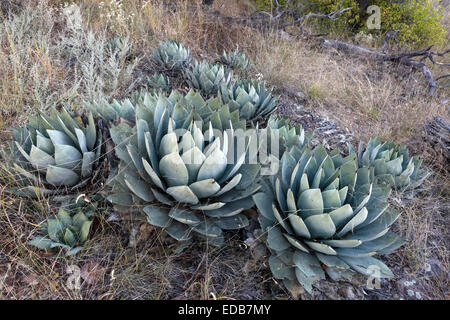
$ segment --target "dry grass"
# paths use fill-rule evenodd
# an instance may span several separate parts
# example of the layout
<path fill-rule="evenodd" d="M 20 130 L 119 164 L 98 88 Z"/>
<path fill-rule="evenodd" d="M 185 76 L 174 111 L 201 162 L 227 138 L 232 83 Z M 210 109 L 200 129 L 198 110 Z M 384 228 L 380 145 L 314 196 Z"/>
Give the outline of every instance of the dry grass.
<path fill-rule="evenodd" d="M 437 164 L 421 138 L 422 126 L 433 116 L 440 115 L 448 119 L 448 107 L 440 103 L 440 99 L 427 97 L 421 75 L 408 75 L 406 70 L 397 70 L 389 65 L 375 65 L 368 61 L 352 59 L 335 52 L 323 52 L 312 42 L 299 39 L 294 41 L 270 32 L 263 34 L 248 27 L 210 18 L 201 7 L 201 1 L 174 1 L 172 5 L 159 1 L 103 1 L 103 8 L 95 0 L 79 0 L 85 30 L 92 30 L 98 43 L 113 35 L 119 35 L 130 39 L 138 59 L 135 63 L 127 62 L 120 53 L 109 64 L 107 59 L 88 60 L 75 66 L 67 63 L 71 53 L 60 39 L 71 36 L 61 15 L 61 1 L 40 2 L 40 10 L 35 10 L 36 3 L 32 2 L 26 19 L 19 12 L 15 22 L 5 20 L 0 26 L 0 136 L 1 142 L 9 136 L 11 127 L 23 123 L 26 115 L 55 106 L 80 107 L 83 99 L 98 98 L 102 93 L 108 98 L 121 97 L 140 86 L 144 78 L 153 72 L 148 58 L 159 40 L 176 39 L 192 49 L 194 56 L 212 61 L 224 50 L 233 50 L 238 46 L 253 60 L 252 75 L 259 74 L 280 92 L 301 91 L 306 95 L 305 106 L 313 112 L 332 119 L 352 132 L 357 139 L 365 140 L 376 135 L 409 144 L 414 154 L 425 152 L 425 164 L 436 172 L 419 194 L 395 204 L 403 213 L 396 225 L 397 230 L 408 241 L 406 246 L 388 258 L 389 263 L 401 266 L 399 275 L 412 274 L 420 277 L 422 264 L 431 257 L 438 259 L 448 269 L 448 219 L 444 214 L 448 207 L 449 187 L 448 164 Z M 72 259 L 62 255 L 48 256 L 25 245 L 37 231 L 37 225 L 58 209 L 45 199 L 38 201 L 27 201 L 4 193 L 6 178 L 0 174 L 0 299 L 119 299 L 187 299 L 236 298 L 255 299 L 279 297 L 286 298 L 287 294 L 274 284 L 267 267 L 250 249 L 243 249 L 237 236 L 231 238 L 227 247 L 220 249 L 193 247 L 177 256 L 160 244 L 165 240 L 154 230 L 138 225 L 140 239 L 135 246 L 128 247 L 129 227 L 106 221 L 106 217 L 99 217 L 94 228 L 94 234 L 85 250 Z M 80 292 L 69 289 L 66 268 L 73 264 L 81 267 L 94 266 L 99 270 L 92 285 L 84 281 Z M 213 8 L 229 16 L 239 16 L 243 8 L 235 1 L 216 1 Z M 447 280 L 430 279 L 430 286 L 436 287 L 433 298 L 447 298 L 448 286 Z M 87 67 L 109 71 L 103 74 L 89 71 Z M 81 38 L 82 48 L 89 46 L 89 38 Z"/>

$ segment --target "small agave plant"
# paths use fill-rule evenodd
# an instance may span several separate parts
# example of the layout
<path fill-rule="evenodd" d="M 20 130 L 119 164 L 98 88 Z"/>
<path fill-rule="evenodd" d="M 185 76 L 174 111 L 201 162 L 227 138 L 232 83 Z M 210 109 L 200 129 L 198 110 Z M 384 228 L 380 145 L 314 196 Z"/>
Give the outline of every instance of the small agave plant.
<path fill-rule="evenodd" d="M 84 248 L 84 245 L 88 238 L 92 223 L 91 216 L 85 214 L 79 210 L 76 214 L 72 215 L 61 207 L 58 213 L 54 218 L 49 218 L 46 222 L 41 225 L 44 235 L 33 238 L 28 244 L 43 250 L 49 251 L 56 248 L 63 248 L 66 252 L 66 256 L 74 255 Z"/>
<path fill-rule="evenodd" d="M 418 156 L 410 157 L 408 150 L 405 145 L 397 146 L 394 142 L 390 141 L 382 143 L 379 138 L 372 138 L 365 149 L 362 142 L 360 142 L 357 153 L 358 165 L 365 168 L 370 168 L 370 172 L 371 176 L 376 178 L 380 183 L 385 183 L 398 190 L 409 190 L 417 187 L 431 174 L 419 168 L 422 161 Z M 357 154 L 350 144 L 349 149 L 352 154 Z"/>
<path fill-rule="evenodd" d="M 299 125 L 293 125 L 290 119 L 286 117 L 282 116 L 278 116 L 271 115 L 267 123 L 267 128 L 272 131 L 277 131 L 279 139 L 280 147 L 280 154 L 284 154 L 284 151 L 289 150 L 295 146 L 301 150 L 308 145 L 314 134 L 314 131 L 306 132 L 299 123 Z"/>
<path fill-rule="evenodd" d="M 226 53 L 225 50 L 219 60 L 220 62 L 228 67 L 233 69 L 238 68 L 243 70 L 247 69 L 249 65 L 249 61 L 246 57 L 244 53 L 243 53 L 238 50 L 234 50 L 236 51 Z"/>
<path fill-rule="evenodd" d="M 238 110 L 242 118 L 253 121 L 263 118 L 269 115 L 275 110 L 278 97 L 272 96 L 272 89 L 267 90 L 265 86 L 265 82 L 261 82 L 249 80 L 239 80 L 230 88 L 227 83 L 221 84 L 219 92 L 219 97 L 221 98 L 222 102 L 228 104 L 231 110 Z"/>
<path fill-rule="evenodd" d="M 148 82 L 150 87 L 156 89 L 158 89 L 164 91 L 170 91 L 171 87 L 170 81 L 169 77 L 161 73 L 156 73 L 150 78 L 148 78 Z"/>
<path fill-rule="evenodd" d="M 110 103 L 105 99 L 98 101 L 86 101 L 84 104 L 85 108 L 91 111 L 94 115 L 99 117 L 103 119 L 106 123 L 110 123 L 118 119 L 124 119 L 131 122 L 134 122 L 135 116 L 135 112 L 133 102 L 136 103 L 137 100 L 142 101 L 145 97 L 146 91 L 137 91 L 133 93 L 131 99 L 126 99 L 120 102 L 115 99 Z M 153 95 L 150 92 L 149 95 Z"/>
<path fill-rule="evenodd" d="M 131 59 L 133 55 L 132 50 L 132 44 L 127 38 L 123 39 L 125 38 L 118 36 L 114 36 L 116 37 L 112 37 L 107 40 L 105 45 L 110 54 L 114 54 L 119 53 L 125 55 L 126 60 L 127 59 Z"/>
<path fill-rule="evenodd" d="M 328 154 L 323 146 L 318 146 L 312 152 L 308 147 L 302 151 L 295 146 L 285 152 L 281 160 L 281 169 L 277 175 L 271 178 L 271 182 L 265 186 L 265 191 L 255 194 L 253 198 L 260 213 L 260 221 L 263 231 L 267 231 L 267 243 L 272 253 L 268 263 L 275 278 L 282 279 L 287 288 L 292 288 L 298 283 L 311 293 L 313 284 L 317 281 L 325 278 L 325 273 L 333 279 L 346 278 L 354 271 L 367 275 L 371 274 L 371 268 L 377 268 L 381 277 L 393 277 L 392 273 L 385 264 L 373 257 L 375 255 L 389 253 L 402 245 L 403 241 L 389 229 L 399 216 L 398 212 L 389 208 L 387 200 L 391 190 L 388 186 L 375 184 L 371 181 L 368 168 L 358 168 L 355 156 L 341 157 L 337 151 Z"/>
<path fill-rule="evenodd" d="M 223 65 L 217 64 L 212 65 L 205 61 L 200 62 L 199 64 L 196 60 L 195 63 L 190 69 L 186 71 L 185 76 L 188 83 L 191 88 L 198 90 L 205 96 L 210 97 L 208 96 L 216 95 L 219 87 L 223 85 L 228 86 L 232 78 L 232 71 L 228 71 Z"/>
<path fill-rule="evenodd" d="M 199 95 L 192 92 L 185 97 L 174 99 L 175 93 L 171 94 L 173 100 L 161 96 L 156 103 L 136 108 L 136 126 L 132 128 L 124 123 L 111 128 L 111 136 L 116 145 L 116 154 L 121 161 L 112 194 L 108 198 L 115 206 L 116 210 L 124 215 L 136 208 L 140 209 L 150 224 L 163 228 L 168 235 L 183 243 L 189 243 L 195 235 L 206 239 L 212 244 L 221 245 L 224 239 L 222 230 L 244 228 L 248 223 L 247 217 L 240 212 L 253 206 L 252 196 L 261 186 L 256 182 L 260 165 L 245 163 L 248 148 L 239 149 L 237 143 L 232 143 L 234 131 L 240 129 L 245 130 L 245 120 L 240 120 L 238 112 L 230 113 L 226 105 L 210 112 L 211 108 Z"/>
<path fill-rule="evenodd" d="M 192 58 L 190 54 L 190 49 L 185 47 L 180 43 L 174 40 L 168 40 L 165 42 L 160 42 L 158 47 L 154 49 L 153 54 L 153 59 L 155 63 L 166 70 L 173 71 L 180 71 L 186 68 L 191 64 Z"/>
<path fill-rule="evenodd" d="M 103 176 L 105 162 L 100 160 L 104 157 L 103 134 L 100 122 L 96 122 L 90 112 L 86 118 L 72 117 L 64 108 L 58 113 L 54 108 L 49 116 L 42 113 L 36 117 L 32 117 L 26 127 L 14 129 L 14 141 L 9 142 L 11 153 L 4 157 L 11 160 L 13 168 L 20 186 L 14 187 L 11 191 L 21 195 L 34 197 L 40 195 L 67 193 L 85 186 L 90 182 L 92 184 L 98 182 Z M 43 187 L 36 187 L 42 183 Z"/>

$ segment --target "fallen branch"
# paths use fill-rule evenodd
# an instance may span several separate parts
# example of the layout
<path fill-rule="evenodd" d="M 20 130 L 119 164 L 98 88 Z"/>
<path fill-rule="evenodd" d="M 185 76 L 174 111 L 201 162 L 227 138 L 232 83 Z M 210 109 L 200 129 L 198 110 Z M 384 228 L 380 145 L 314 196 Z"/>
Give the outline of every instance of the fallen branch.
<path fill-rule="evenodd" d="M 441 53 L 431 52 L 432 45 L 425 49 L 411 52 L 403 52 L 392 54 L 388 54 L 375 50 L 366 48 L 345 42 L 325 39 L 321 39 L 321 46 L 327 48 L 332 48 L 350 54 L 368 57 L 374 59 L 382 61 L 387 61 L 396 62 L 411 67 L 417 71 L 421 72 L 424 76 L 429 87 L 429 94 L 434 96 L 437 86 L 437 81 L 449 77 L 450 75 L 444 75 L 434 79 L 432 73 L 423 61 L 427 58 L 435 64 L 447 66 L 449 63 L 441 63 L 434 60 L 433 56 L 445 56 L 450 50 Z M 419 60 L 414 60 L 413 57 L 423 57 Z"/>

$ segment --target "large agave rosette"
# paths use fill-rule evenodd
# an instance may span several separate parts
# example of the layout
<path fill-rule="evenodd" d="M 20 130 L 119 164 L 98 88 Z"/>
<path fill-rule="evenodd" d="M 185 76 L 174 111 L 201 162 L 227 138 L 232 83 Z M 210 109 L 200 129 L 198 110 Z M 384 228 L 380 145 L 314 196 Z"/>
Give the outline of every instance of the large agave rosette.
<path fill-rule="evenodd" d="M 119 212 L 139 211 L 144 214 L 150 224 L 163 228 L 167 234 L 179 241 L 189 241 L 196 235 L 208 239 L 211 243 L 219 245 L 223 243 L 223 230 L 238 229 L 246 226 L 248 221 L 242 211 L 253 206 L 252 195 L 259 190 L 260 185 L 256 183 L 260 165 L 245 163 L 248 148 L 237 143 L 233 143 L 236 131 L 245 129 L 245 120 L 240 120 L 238 112 L 230 113 L 227 106 L 223 106 L 209 115 L 200 111 L 207 109 L 194 109 L 180 103 L 172 104 L 169 99 L 161 96 L 156 104 L 141 107 L 137 113 L 135 129 L 124 123 L 111 129 L 111 136 L 116 144 L 116 153 L 120 160 L 119 173 L 116 177 L 113 193 L 109 198 Z"/>
<path fill-rule="evenodd" d="M 400 216 L 397 211 L 390 209 L 386 201 L 390 193 L 390 187 L 372 184 L 368 168 L 358 168 L 355 156 L 341 157 L 337 151 L 328 154 L 322 145 L 311 151 L 308 147 L 302 151 L 295 147 L 285 152 L 281 160 L 281 168 L 278 175 L 273 177 L 265 192 L 257 193 L 253 198 L 261 214 L 260 219 L 262 229 L 267 232 L 267 243 L 272 253 L 268 263 L 275 278 L 282 279 L 288 288 L 299 282 L 308 292 L 312 292 L 312 283 L 325 278 L 325 271 L 333 280 L 350 275 L 352 270 L 365 274 L 371 274 L 376 267 L 381 277 L 393 277 L 392 273 L 385 264 L 372 256 L 379 254 L 388 253 L 400 246 L 402 242 L 395 234 L 389 231 L 391 225 Z"/>
<path fill-rule="evenodd" d="M 5 154 L 5 158 L 11 160 L 13 168 L 12 172 L 17 179 L 13 179 L 18 185 L 9 189 L 14 193 L 27 196 L 35 197 L 39 195 L 69 193 L 87 186 L 94 186 L 105 177 L 105 162 L 101 160 L 105 153 L 104 137 L 100 122 L 96 122 L 90 112 L 86 118 L 71 116 L 64 108 L 59 112 L 54 108 L 49 116 L 43 113 L 36 117 L 31 117 L 28 123 L 25 127 L 14 129 L 14 141 L 9 142 L 10 154 Z"/>

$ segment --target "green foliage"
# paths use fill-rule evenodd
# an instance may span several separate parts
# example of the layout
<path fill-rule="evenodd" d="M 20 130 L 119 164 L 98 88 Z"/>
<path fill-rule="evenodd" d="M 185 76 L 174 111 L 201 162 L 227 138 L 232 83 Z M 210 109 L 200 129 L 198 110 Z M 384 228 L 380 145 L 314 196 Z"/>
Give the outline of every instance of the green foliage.
<path fill-rule="evenodd" d="M 86 215 L 81 209 L 77 210 L 75 214 L 69 212 L 62 208 L 60 208 L 58 214 L 53 218 L 49 218 L 46 222 L 41 225 L 43 236 L 37 236 L 27 243 L 45 251 L 48 251 L 57 248 L 61 248 L 65 250 L 67 256 L 73 255 L 82 250 L 88 238 L 91 229 L 92 221 L 91 219 L 93 211 L 87 211 Z"/>
<path fill-rule="evenodd" d="M 412 46 L 425 46 L 433 44 L 442 45 L 445 41 L 446 31 L 444 27 L 440 22 L 443 16 L 442 9 L 434 4 L 437 1 L 422 0 L 406 1 L 402 3 L 397 3 L 384 0 L 371 1 L 381 8 L 381 30 L 370 30 L 370 31 L 381 35 L 388 31 L 398 30 L 400 31 L 397 37 L 400 43 Z M 362 23 L 360 23 L 362 30 L 366 31 L 367 29 Z"/>
<path fill-rule="evenodd" d="M 366 25 L 369 14 L 359 8 L 357 1 L 353 0 L 308 0 L 294 2 L 299 14 L 303 15 L 310 12 L 319 13 L 329 13 L 342 8 L 352 7 L 352 9 L 339 15 L 335 20 L 325 19 L 310 19 L 309 23 L 318 28 L 319 32 L 331 32 L 341 35 L 349 36 L 361 32 L 368 33 L 379 36 L 379 42 L 385 36 L 386 32 L 398 30 L 400 31 L 397 37 L 400 44 L 412 47 L 424 46 L 433 44 L 438 45 L 444 44 L 446 40 L 446 31 L 441 21 L 443 14 L 443 8 L 438 5 L 439 1 L 427 0 L 396 1 L 378 0 L 371 0 L 368 5 L 375 5 L 380 7 L 381 11 L 381 25 L 379 30 L 373 29 L 369 30 Z M 261 10 L 270 10 L 272 1 L 270 0 L 256 0 L 256 7 Z M 286 2 L 280 1 L 281 5 Z"/>

